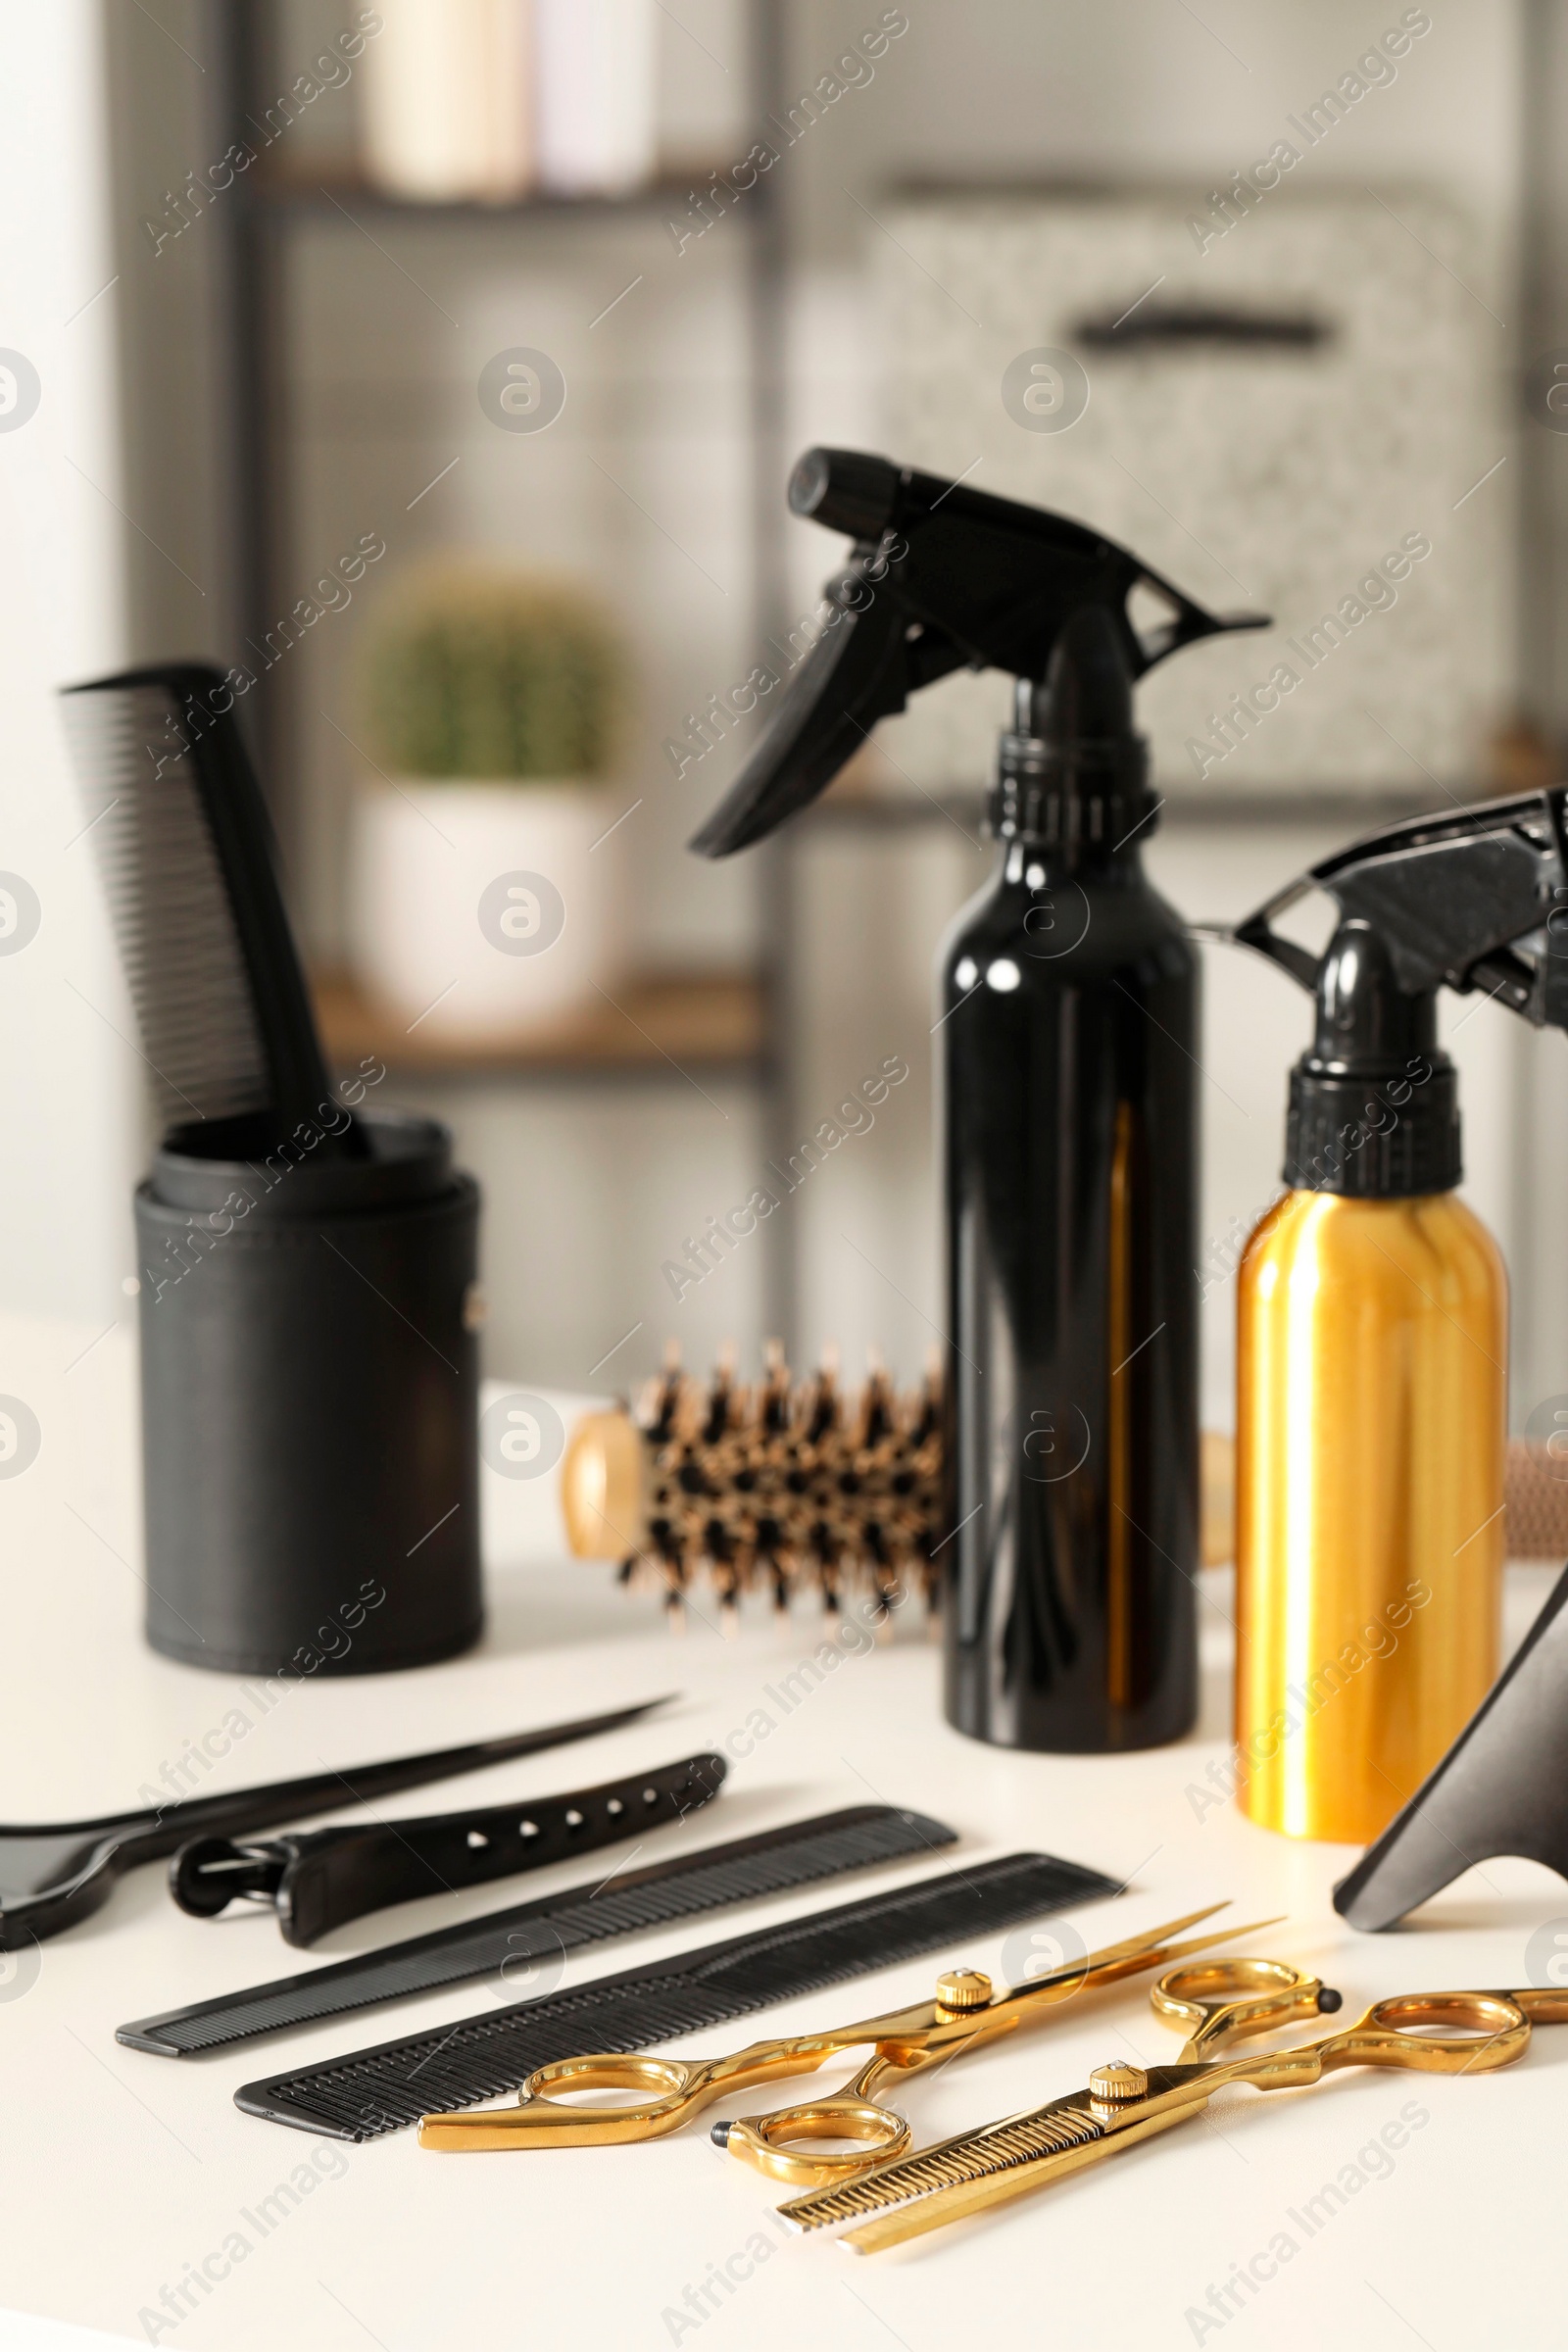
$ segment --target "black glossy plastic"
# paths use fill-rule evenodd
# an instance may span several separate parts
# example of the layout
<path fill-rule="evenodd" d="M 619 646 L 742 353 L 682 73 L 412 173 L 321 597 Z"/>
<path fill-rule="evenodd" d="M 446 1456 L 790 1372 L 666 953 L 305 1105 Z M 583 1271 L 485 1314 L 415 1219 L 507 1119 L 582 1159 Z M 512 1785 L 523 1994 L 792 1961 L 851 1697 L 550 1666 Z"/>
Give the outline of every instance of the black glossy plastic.
<path fill-rule="evenodd" d="M 1500 1856 L 1526 1856 L 1568 1878 L 1568 1575 L 1564 1570 L 1508 1667 L 1426 1781 L 1334 1890 L 1334 1908 L 1355 1928 L 1373 1933 L 1391 1928 L 1468 1870 Z M 1543 1889 L 1536 1897 L 1544 1916 L 1554 1901 Z M 1538 1932 L 1551 1941 L 1549 1927 Z"/>
<path fill-rule="evenodd" d="M 233 2095 L 240 2111 L 299 2130 L 361 2142 L 417 2123 L 423 2115 L 517 2091 L 537 2069 L 584 2051 L 624 2052 L 677 2041 L 761 2008 L 932 1952 L 975 1948 L 1013 1924 L 1122 1891 L 1116 1880 L 1050 1855 L 1026 1852 L 983 1862 L 772 1924 L 741 1936 L 501 2007 L 242 2085 Z"/>
<path fill-rule="evenodd" d="M 938 1049 L 944 1072 L 949 1321 L 947 1407 L 947 1714 L 965 1733 L 1003 1744 L 1075 1752 L 1137 1747 L 1179 1738 L 1196 1713 L 1197 1425 L 1197 965 L 1182 923 L 1143 879 L 1138 850 L 1157 812 L 1132 713 L 1132 683 L 1176 650 L 1220 632 L 1268 625 L 1264 614 L 1216 616 L 1085 525 L 859 453 L 818 448 L 804 455 L 790 486 L 793 511 L 855 536 L 851 564 L 826 587 L 820 629 L 727 795 L 691 846 L 717 858 L 758 840 L 819 794 L 881 718 L 958 666 L 1007 669 L 1017 681 L 1017 725 L 1004 738 L 991 822 L 1005 847 L 999 878 L 962 915 L 943 954 Z M 1138 590 L 1162 617 L 1151 628 L 1134 621 Z"/>
<path fill-rule="evenodd" d="M 340 1925 L 393 1904 L 477 1886 L 575 1857 L 684 1818 L 715 1797 L 728 1770 L 722 1756 L 705 1753 L 568 1794 L 394 1821 L 356 1823 L 251 1843 L 210 1836 L 181 1848 L 170 1868 L 171 1892 L 179 1907 L 198 1917 L 216 1917 L 234 1899 L 252 1899 L 275 1908 L 285 1941 L 307 1947 Z"/>
<path fill-rule="evenodd" d="M 658 1699 L 620 1710 L 449 1748 L 201 1797 L 189 1797 L 143 1810 L 66 1823 L 0 1825 L 0 1950 L 16 1950 L 79 1923 L 105 1903 L 117 1879 L 131 1867 L 172 1854 L 197 1831 L 235 1835 L 452 1777 L 619 1728 L 666 1701 Z"/>
<path fill-rule="evenodd" d="M 945 1086 L 948 1351 L 946 1714 L 960 1731 L 996 1743 L 1074 1753 L 1137 1748 L 1180 1738 L 1196 1715 L 1197 1388 L 1198 967 L 1182 922 L 1143 876 L 1138 841 L 1082 838 L 1006 840 L 998 876 L 960 916 L 943 951 L 940 1037 Z M 1016 737 L 1004 745 L 1004 766 L 1025 748 Z"/>
<path fill-rule="evenodd" d="M 1389 943 L 1367 918 L 1355 915 L 1341 921 L 1317 970 L 1315 1039 L 1291 1071 L 1284 1179 L 1287 1187 L 1370 1199 L 1418 1198 L 1451 1190 L 1463 1176 L 1456 1070 L 1437 1041 L 1436 988 L 1411 993 L 1399 987 Z"/>
<path fill-rule="evenodd" d="M 118 2041 L 166 2057 L 190 2056 L 254 2036 L 287 2031 L 316 2020 L 491 1974 L 504 1986 L 532 1961 L 621 1935 L 638 1934 L 726 1905 L 775 1895 L 841 1873 L 933 1852 L 956 1841 L 956 1832 L 930 1817 L 882 1804 L 849 1807 L 663 1861 L 595 1873 L 592 1881 L 297 1975 L 191 2003 L 117 2027 Z"/>
<path fill-rule="evenodd" d="M 790 662 L 750 758 L 690 846 L 705 857 L 724 857 L 761 838 L 815 798 L 858 751 L 879 719 L 903 710 L 912 693 L 962 666 L 1000 668 L 1019 677 L 1043 680 L 1057 635 L 1074 614 L 1091 606 L 1109 617 L 1130 677 L 1137 677 L 1180 647 L 1219 632 L 1267 625 L 1264 614 L 1212 615 L 1128 552 L 1075 520 L 859 452 L 817 448 L 804 454 L 791 479 L 793 512 L 853 536 L 852 563 L 828 583 L 812 645 Z M 1128 601 L 1141 587 L 1162 617 L 1150 629 L 1135 627 Z"/>

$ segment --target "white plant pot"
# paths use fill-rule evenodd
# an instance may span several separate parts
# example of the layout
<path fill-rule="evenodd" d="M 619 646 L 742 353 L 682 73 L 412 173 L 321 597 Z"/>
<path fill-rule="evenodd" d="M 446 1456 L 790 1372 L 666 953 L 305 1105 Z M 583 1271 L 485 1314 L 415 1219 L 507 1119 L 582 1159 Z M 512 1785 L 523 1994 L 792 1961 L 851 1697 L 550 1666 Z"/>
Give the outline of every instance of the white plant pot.
<path fill-rule="evenodd" d="M 613 986 L 620 969 L 619 838 L 608 796 L 579 784 L 438 782 L 421 779 L 365 790 L 359 801 L 350 884 L 350 941 L 356 967 L 365 989 L 423 1036 L 482 1042 L 540 1030 L 601 1001 L 597 990 Z"/>

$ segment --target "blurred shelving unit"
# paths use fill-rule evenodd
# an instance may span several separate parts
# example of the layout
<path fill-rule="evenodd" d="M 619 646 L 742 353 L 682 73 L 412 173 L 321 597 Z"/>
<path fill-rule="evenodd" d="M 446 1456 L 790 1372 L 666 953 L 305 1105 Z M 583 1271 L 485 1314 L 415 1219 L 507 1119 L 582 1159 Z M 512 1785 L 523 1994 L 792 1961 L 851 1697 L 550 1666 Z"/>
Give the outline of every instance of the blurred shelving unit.
<path fill-rule="evenodd" d="M 480 1043 L 455 1043 L 390 1017 L 323 952 L 316 989 L 329 1057 L 346 1069 L 374 1054 L 394 1078 L 469 1117 L 482 1096 L 492 1137 L 509 1104 L 568 1090 L 583 1126 L 571 1183 L 594 1161 L 606 1187 L 624 1186 L 641 1143 L 610 1139 L 616 1096 L 638 1090 L 637 1120 L 727 1118 L 743 1098 L 759 1162 L 796 1151 L 860 1048 L 838 1040 L 866 1033 L 922 1055 L 925 981 L 906 972 L 897 1004 L 868 990 L 857 959 L 868 925 L 887 926 L 893 952 L 908 928 L 941 922 L 943 892 L 964 893 L 981 875 L 984 795 L 972 785 L 881 790 L 848 780 L 745 862 L 758 887 L 754 955 L 676 940 L 658 969 L 633 964 L 603 1003 L 547 1030 Z M 375 444 L 375 420 L 355 414 L 379 362 L 356 349 L 352 307 L 301 301 L 311 254 L 335 233 L 376 248 L 394 290 L 433 253 L 457 273 L 482 254 L 500 278 L 577 254 L 659 237 L 706 177 L 697 163 L 618 195 L 423 203 L 390 195 L 359 171 L 348 147 L 316 154 L 280 141 L 235 181 L 227 209 L 231 598 L 241 631 L 261 644 L 302 574 L 314 430 Z M 800 208 L 775 174 L 761 176 L 728 217 L 736 239 L 716 300 L 735 328 L 737 413 L 745 450 L 728 480 L 748 500 L 749 578 L 731 577 L 727 615 L 756 646 L 789 625 L 783 496 L 786 318 L 804 264 L 785 229 Z M 1424 799 L 1324 791 L 1176 795 L 1160 819 L 1172 834 L 1241 825 L 1339 824 L 1347 834 L 1420 808 Z M 212 13 L 220 37 L 221 106 L 236 138 L 281 86 L 285 0 L 226 0 Z M 799 1348 L 815 1206 L 769 1221 L 755 1245 L 765 1327 Z M 787 0 L 734 0 L 746 39 L 746 120 L 761 125 L 784 104 Z M 273 779 L 301 776 L 307 732 L 318 725 L 292 664 L 252 700 L 265 772 Z M 902 878 L 858 923 L 846 923 L 834 864 L 876 857 L 882 839 Z M 438 352 L 423 380 L 384 386 L 422 463 L 438 367 L 450 392 L 462 373 Z M 615 473 L 614 411 L 583 373 L 574 425 L 591 463 Z M 689 291 L 689 262 L 638 296 L 653 304 L 627 342 L 638 364 Z M 283 796 L 276 812 L 286 854 L 309 882 L 318 878 L 305 811 Z M 335 400 L 329 428 L 313 419 L 301 354 L 307 335 Z M 712 1147 L 691 1129 L 688 1193 L 707 1187 Z M 924 1313 L 887 1295 L 882 1311 Z M 430 474 L 448 452 L 430 444 Z M 945 868 L 941 841 L 959 862 Z"/>
<path fill-rule="evenodd" d="M 394 1074 L 431 1080 L 538 1075 L 662 1079 L 695 1070 L 755 1077 L 762 1071 L 766 1040 L 764 992 L 751 974 L 661 975 L 619 986 L 594 1007 L 515 1036 L 459 1043 L 421 1038 L 417 1025 L 408 1027 L 366 996 L 349 973 L 318 974 L 314 992 L 325 1052 L 334 1066 L 348 1069 L 374 1055 Z"/>
<path fill-rule="evenodd" d="M 291 411 L 293 313 L 289 287 L 303 230 L 347 220 L 394 259 L 399 233 L 412 229 L 456 240 L 503 234 L 523 255 L 537 235 L 569 222 L 650 224 L 680 211 L 709 173 L 696 163 L 614 195 L 530 194 L 495 202 L 421 202 L 386 193 L 343 155 L 321 159 L 278 149 L 235 179 L 227 216 L 228 514 L 232 604 L 242 635 L 260 647 L 299 569 L 290 546 L 299 420 Z M 366 997 L 350 974 L 329 968 L 316 974 L 315 994 L 329 1061 L 349 1069 L 369 1054 L 422 1089 L 478 1080 L 500 1085 L 569 1081 L 578 1088 L 693 1083 L 697 1071 L 741 1082 L 758 1100 L 764 1152 L 775 1149 L 790 1127 L 786 974 L 791 892 L 785 853 L 770 848 L 762 857 L 757 963 L 751 970 L 633 970 L 600 1005 L 515 1040 L 458 1043 L 406 1030 Z M 782 407 L 785 253 L 783 208 L 771 181 L 760 177 L 734 216 L 746 243 L 743 332 L 750 432 L 751 636 L 760 641 L 784 623 Z M 211 13 L 220 49 L 218 107 L 234 140 L 244 141 L 279 81 L 283 0 L 231 0 Z M 275 782 L 274 813 L 287 864 L 302 858 L 300 812 L 275 781 L 298 773 L 303 714 L 286 687 L 253 698 L 251 717 L 265 777 Z M 749 121 L 761 121 L 779 101 L 784 0 L 743 0 Z M 764 1302 L 767 1326 L 790 1336 L 792 1273 L 781 1227 L 757 1246 L 765 1254 Z"/>

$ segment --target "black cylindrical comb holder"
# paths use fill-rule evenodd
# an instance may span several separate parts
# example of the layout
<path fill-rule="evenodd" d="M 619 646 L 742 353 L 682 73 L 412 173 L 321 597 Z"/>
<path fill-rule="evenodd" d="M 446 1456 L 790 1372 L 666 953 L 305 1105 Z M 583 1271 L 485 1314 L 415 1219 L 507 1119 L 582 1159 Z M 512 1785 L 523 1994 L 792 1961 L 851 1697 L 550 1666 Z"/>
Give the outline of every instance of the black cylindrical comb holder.
<path fill-rule="evenodd" d="M 358 1161 L 313 1153 L 307 1143 L 248 1157 L 249 1122 L 217 1121 L 172 1134 L 137 1193 L 148 1640 L 158 1651 L 193 1664 L 245 1673 L 338 1674 L 400 1669 L 452 1656 L 473 1643 L 481 1629 L 477 1467 L 477 1347 L 472 1331 L 479 1198 L 474 1180 L 452 1167 L 450 1131 L 412 1113 L 359 1111 L 370 1155 Z"/>

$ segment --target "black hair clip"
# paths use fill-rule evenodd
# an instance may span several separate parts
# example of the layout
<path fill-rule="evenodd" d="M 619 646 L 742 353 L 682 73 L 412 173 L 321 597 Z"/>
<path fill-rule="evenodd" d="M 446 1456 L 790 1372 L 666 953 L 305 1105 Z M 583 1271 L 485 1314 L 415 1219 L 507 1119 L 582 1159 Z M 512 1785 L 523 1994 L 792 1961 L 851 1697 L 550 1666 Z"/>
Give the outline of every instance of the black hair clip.
<path fill-rule="evenodd" d="M 285 1941 L 307 1947 L 337 1926 L 388 1905 L 489 1883 L 606 1846 L 702 1808 L 717 1793 L 728 1769 L 719 1755 L 707 1753 L 572 1794 L 407 1820 L 341 1826 L 252 1843 L 212 1836 L 184 1845 L 170 1867 L 174 1901 L 193 1916 L 215 1917 L 236 1899 L 274 1907 Z"/>

